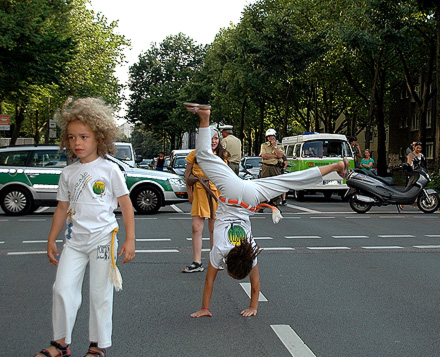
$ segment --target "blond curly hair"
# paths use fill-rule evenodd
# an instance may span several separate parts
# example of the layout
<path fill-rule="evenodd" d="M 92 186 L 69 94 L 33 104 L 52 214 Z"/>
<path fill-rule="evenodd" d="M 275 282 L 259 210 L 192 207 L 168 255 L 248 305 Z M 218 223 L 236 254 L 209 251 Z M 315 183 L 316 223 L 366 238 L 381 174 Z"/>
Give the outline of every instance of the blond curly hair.
<path fill-rule="evenodd" d="M 80 98 L 75 100 L 68 98 L 64 104 L 61 111 L 59 111 L 55 114 L 55 118 L 59 127 L 61 128 L 62 132 L 60 139 L 60 148 L 65 149 L 70 158 L 73 159 L 76 157 L 69 144 L 67 128 L 71 122 L 78 121 L 89 126 L 94 133 L 98 144 L 97 153 L 99 156 L 105 158 L 106 154 L 113 154 L 115 150 L 114 142 L 119 133 L 119 129 L 116 124 L 113 118 L 113 110 L 111 106 L 106 104 L 104 100 L 97 98 Z"/>

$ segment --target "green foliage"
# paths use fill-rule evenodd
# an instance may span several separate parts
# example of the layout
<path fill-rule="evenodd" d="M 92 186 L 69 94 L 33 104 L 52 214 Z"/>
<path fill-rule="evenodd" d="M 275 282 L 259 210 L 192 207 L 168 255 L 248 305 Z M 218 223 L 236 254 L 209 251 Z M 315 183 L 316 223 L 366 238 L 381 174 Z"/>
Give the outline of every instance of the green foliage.
<path fill-rule="evenodd" d="M 437 191 L 437 193 L 440 193 L 440 171 L 436 172 L 438 173 L 432 175 L 431 178 L 432 180 L 427 187 L 433 189 Z"/>

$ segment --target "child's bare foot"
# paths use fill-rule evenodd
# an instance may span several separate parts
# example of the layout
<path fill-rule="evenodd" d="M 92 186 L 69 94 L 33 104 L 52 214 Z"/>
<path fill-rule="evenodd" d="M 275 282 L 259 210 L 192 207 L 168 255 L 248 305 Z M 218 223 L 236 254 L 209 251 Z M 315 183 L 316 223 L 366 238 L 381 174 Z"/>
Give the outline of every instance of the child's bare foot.
<path fill-rule="evenodd" d="M 342 162 L 340 163 L 337 171 L 341 178 L 346 179 L 347 179 L 349 172 L 349 168 L 350 164 L 347 158 L 344 157 Z"/>
<path fill-rule="evenodd" d="M 211 106 L 209 105 L 185 102 L 184 104 L 187 110 L 193 113 L 198 115 L 200 119 L 200 127 L 207 127 L 209 126 L 210 110 Z"/>

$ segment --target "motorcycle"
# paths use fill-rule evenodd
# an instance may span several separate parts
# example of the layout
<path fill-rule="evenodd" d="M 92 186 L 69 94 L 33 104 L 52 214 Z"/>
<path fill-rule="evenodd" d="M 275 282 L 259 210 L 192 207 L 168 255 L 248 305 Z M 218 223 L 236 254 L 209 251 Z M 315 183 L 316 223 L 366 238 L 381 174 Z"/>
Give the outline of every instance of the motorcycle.
<path fill-rule="evenodd" d="M 374 206 L 383 206 L 395 204 L 400 212 L 400 205 L 410 205 L 416 202 L 419 209 L 425 213 L 433 213 L 439 208 L 440 204 L 439 194 L 434 189 L 425 189 L 431 179 L 423 162 L 418 157 L 413 160 L 414 168 L 407 163 L 400 166 L 407 171 L 408 179 L 406 187 L 402 190 L 395 188 L 393 177 L 381 177 L 376 174 L 375 170 L 364 170 L 356 169 L 349 174 L 346 182 L 349 188 L 345 196 L 349 198 L 350 207 L 357 213 L 366 213 Z"/>

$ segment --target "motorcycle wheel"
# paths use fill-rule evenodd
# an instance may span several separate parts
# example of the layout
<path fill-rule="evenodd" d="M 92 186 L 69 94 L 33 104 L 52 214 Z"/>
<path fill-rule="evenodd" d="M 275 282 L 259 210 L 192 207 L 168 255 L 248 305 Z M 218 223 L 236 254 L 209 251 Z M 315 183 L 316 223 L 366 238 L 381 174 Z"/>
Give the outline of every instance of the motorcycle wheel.
<path fill-rule="evenodd" d="M 425 213 L 432 213 L 436 211 L 439 207 L 440 203 L 440 199 L 438 194 L 436 193 L 432 193 L 434 194 L 428 194 L 428 198 L 423 194 L 418 197 L 417 204 L 418 208 Z"/>
<path fill-rule="evenodd" d="M 365 213 L 369 211 L 372 207 L 373 204 L 372 203 L 368 203 L 357 200 L 353 197 L 355 196 L 353 195 L 349 197 L 349 204 L 353 211 L 357 212 L 358 213 Z"/>

